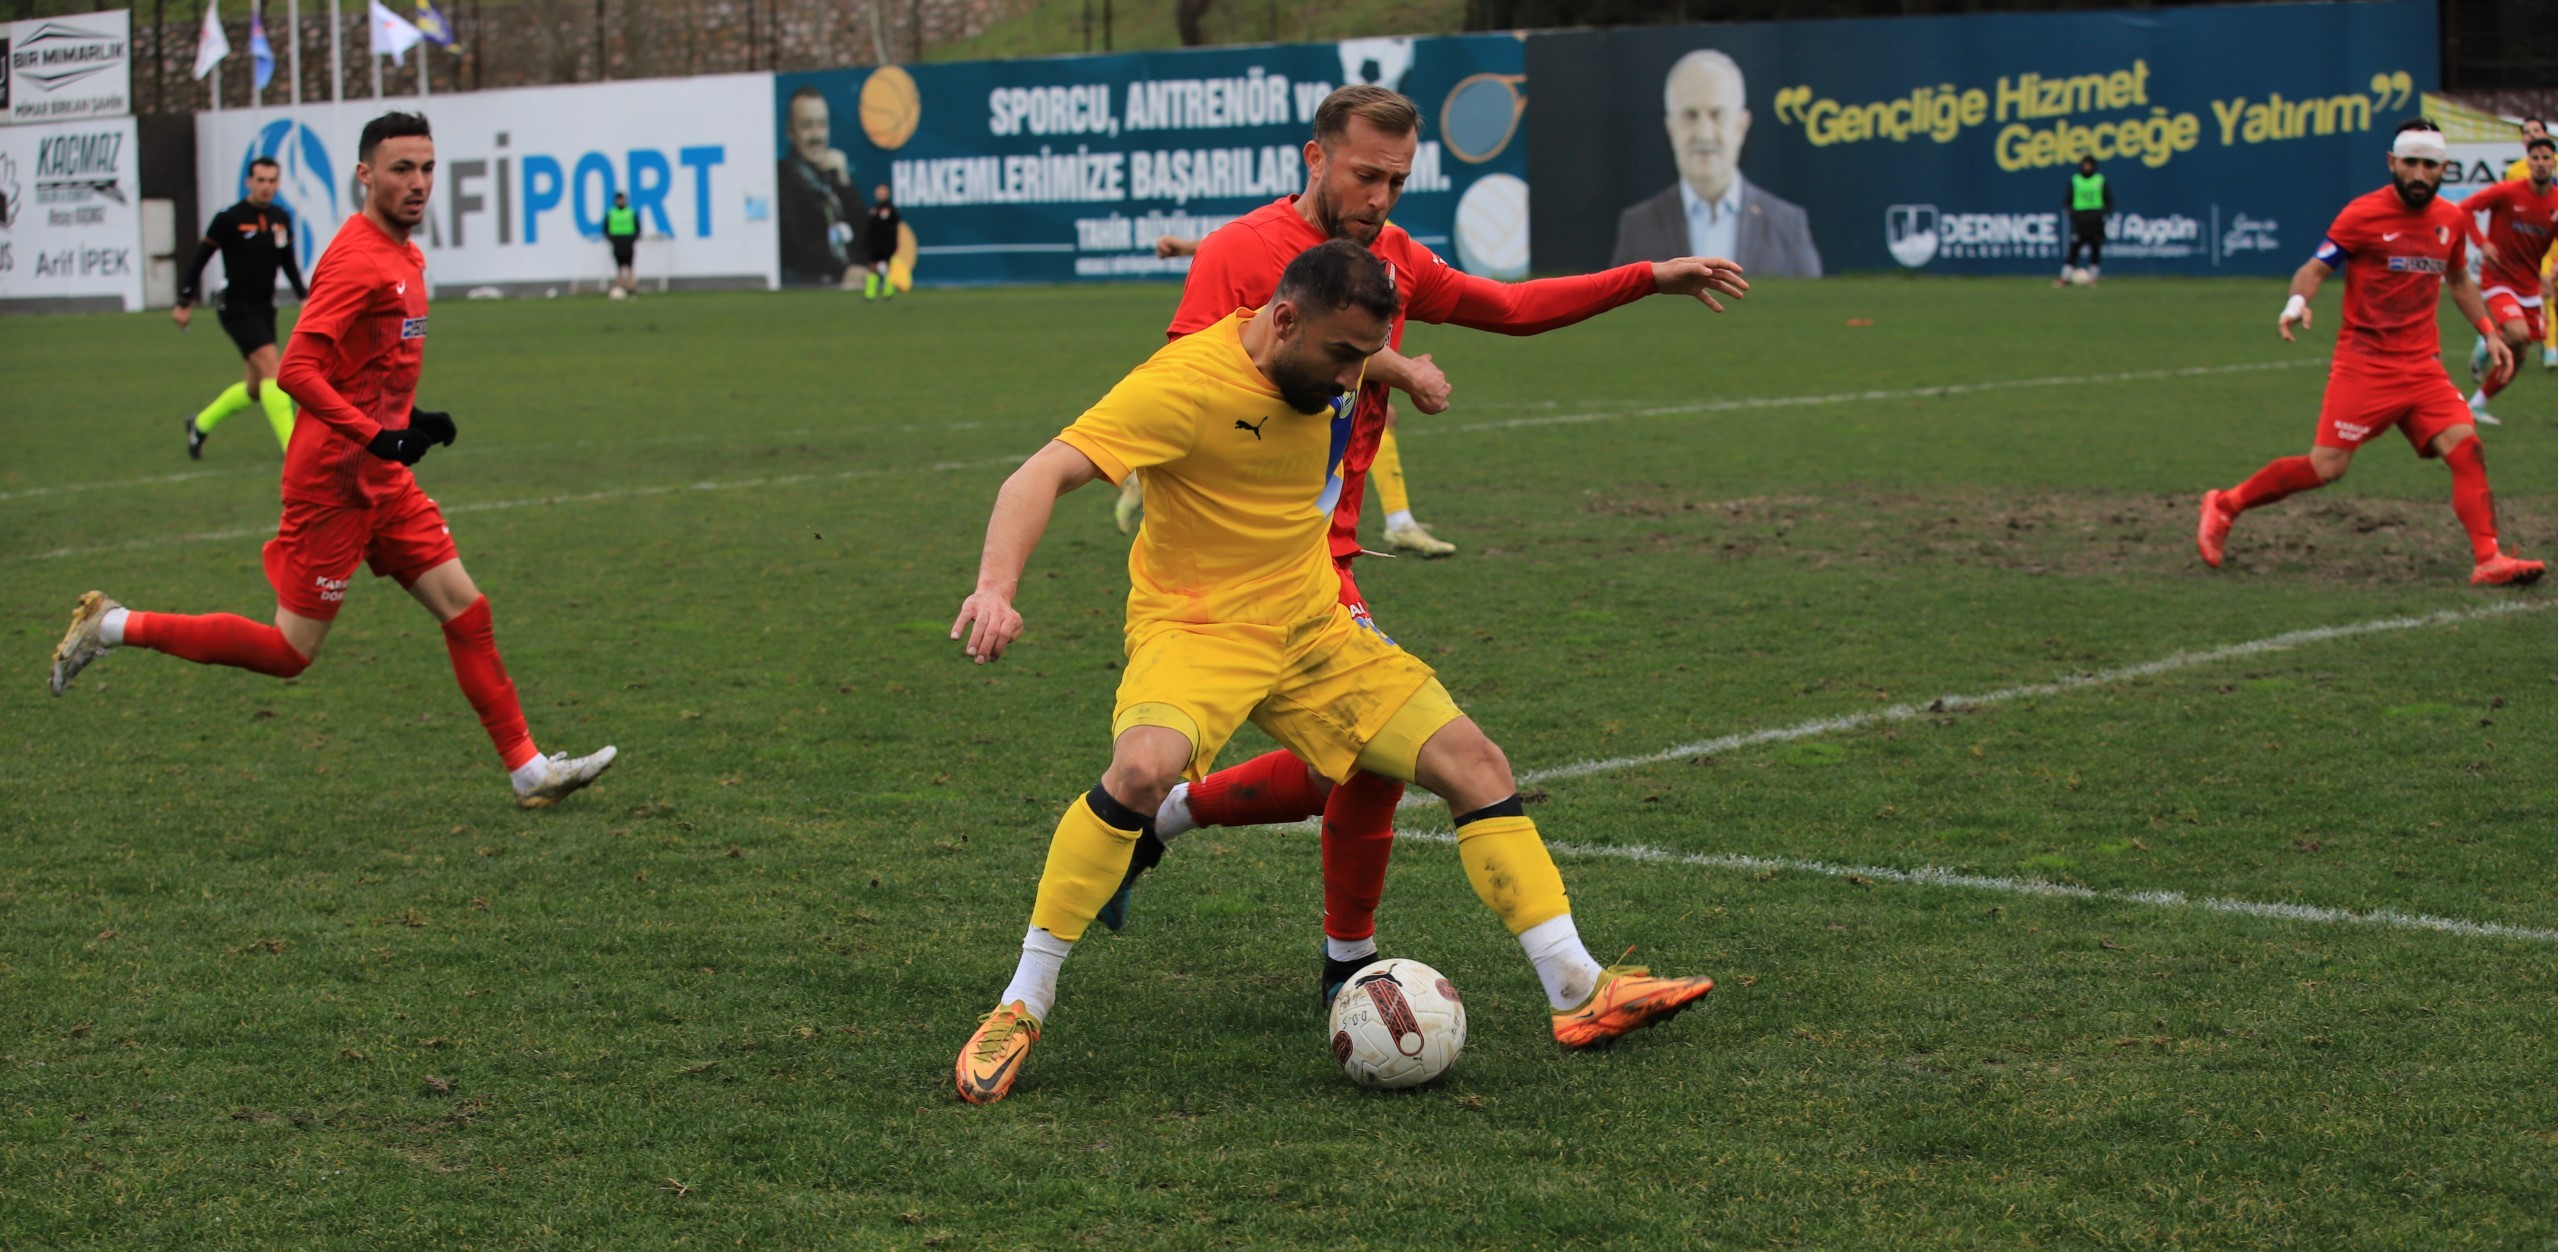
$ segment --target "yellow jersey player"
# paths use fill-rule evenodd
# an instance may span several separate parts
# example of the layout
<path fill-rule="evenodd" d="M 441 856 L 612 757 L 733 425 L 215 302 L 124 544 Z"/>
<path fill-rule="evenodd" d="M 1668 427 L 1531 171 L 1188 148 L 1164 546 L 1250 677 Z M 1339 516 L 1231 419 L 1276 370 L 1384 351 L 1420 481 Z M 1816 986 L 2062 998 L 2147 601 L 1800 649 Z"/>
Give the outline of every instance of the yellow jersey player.
<path fill-rule="evenodd" d="M 1338 238 L 1308 249 L 1285 268 L 1270 303 L 1168 343 L 1006 480 L 991 517 L 978 580 L 951 629 L 979 664 L 996 661 L 1024 629 L 1012 597 L 1060 495 L 1097 480 L 1146 473 L 1149 517 L 1130 553 L 1125 666 L 1114 703 L 1114 755 L 1098 786 L 1072 801 L 1052 836 L 1014 977 L 956 1058 L 956 1090 L 968 1103 L 992 1103 L 1008 1094 L 1053 1007 L 1061 963 L 1123 880 L 1135 846 L 1175 781 L 1202 778 L 1227 740 L 1248 719 L 1336 783 L 1357 769 L 1417 784 L 1444 798 L 1455 818 L 1458 855 L 1478 895 L 1508 925 L 1546 987 L 1558 1042 L 1586 1048 L 1674 1015 L 1712 990 L 1709 978 L 1659 978 L 1638 967 L 1601 968 L 1580 941 L 1559 873 L 1524 808 L 1504 754 L 1454 703 L 1431 669 L 1344 608 L 1327 546 L 1327 490 L 1350 433 L 1346 399 L 1386 340 L 1399 303 L 1384 264 L 1359 244 Z"/>

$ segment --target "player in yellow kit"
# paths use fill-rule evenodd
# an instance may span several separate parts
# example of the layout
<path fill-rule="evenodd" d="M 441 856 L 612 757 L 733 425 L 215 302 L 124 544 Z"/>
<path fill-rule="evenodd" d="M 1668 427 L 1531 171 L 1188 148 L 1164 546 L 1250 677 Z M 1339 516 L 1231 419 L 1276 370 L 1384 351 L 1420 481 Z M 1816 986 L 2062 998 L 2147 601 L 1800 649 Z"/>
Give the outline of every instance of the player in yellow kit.
<path fill-rule="evenodd" d="M 1099 785 L 1071 804 L 1053 834 L 1015 975 L 956 1060 L 958 1094 L 980 1105 L 1006 1096 L 1053 1006 L 1062 960 L 1124 879 L 1134 848 L 1175 781 L 1203 778 L 1223 745 L 1248 719 L 1336 783 L 1356 769 L 1422 785 L 1448 802 L 1466 875 L 1521 944 L 1549 994 L 1555 1037 L 1568 1047 L 1588 1047 L 1672 1016 L 1712 990 L 1708 978 L 1659 978 L 1638 967 L 1601 968 L 1579 940 L 1561 878 L 1519 796 L 1505 756 L 1451 700 L 1431 670 L 1342 604 L 1325 537 L 1351 420 L 1343 401 L 1387 339 L 1398 297 L 1382 262 L 1361 245 L 1337 238 L 1308 249 L 1288 265 L 1267 308 L 1241 311 L 1162 348 L 1007 480 L 992 515 L 976 588 L 952 628 L 979 664 L 996 660 L 1023 629 L 1011 597 L 1059 496 L 1098 479 L 1145 473 L 1147 521 L 1131 551 L 1125 668 L 1113 706 L 1114 756 Z M 1734 269 L 1721 281 L 1733 295 L 1742 286 Z"/>

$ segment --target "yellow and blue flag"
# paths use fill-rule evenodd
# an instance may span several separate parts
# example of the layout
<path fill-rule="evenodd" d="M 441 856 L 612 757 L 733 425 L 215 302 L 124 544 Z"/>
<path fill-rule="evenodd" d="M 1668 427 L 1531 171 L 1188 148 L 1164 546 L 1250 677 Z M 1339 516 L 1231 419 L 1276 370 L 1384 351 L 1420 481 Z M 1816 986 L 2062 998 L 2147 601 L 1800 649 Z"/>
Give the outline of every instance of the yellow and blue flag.
<path fill-rule="evenodd" d="M 439 46 L 452 47 L 454 40 L 449 22 L 430 0 L 417 0 L 415 24 L 421 35 L 427 40 Z"/>

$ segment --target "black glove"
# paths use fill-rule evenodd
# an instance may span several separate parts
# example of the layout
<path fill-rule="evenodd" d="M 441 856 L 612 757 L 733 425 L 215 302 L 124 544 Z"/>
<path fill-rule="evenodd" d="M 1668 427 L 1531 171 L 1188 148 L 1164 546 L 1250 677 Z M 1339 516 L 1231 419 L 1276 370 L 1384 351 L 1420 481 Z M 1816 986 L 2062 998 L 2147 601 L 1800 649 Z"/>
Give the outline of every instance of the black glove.
<path fill-rule="evenodd" d="M 448 414 L 412 409 L 410 427 L 401 430 L 383 429 L 365 446 L 372 455 L 410 466 L 417 464 L 432 446 L 452 444 L 456 436 L 456 427 Z"/>

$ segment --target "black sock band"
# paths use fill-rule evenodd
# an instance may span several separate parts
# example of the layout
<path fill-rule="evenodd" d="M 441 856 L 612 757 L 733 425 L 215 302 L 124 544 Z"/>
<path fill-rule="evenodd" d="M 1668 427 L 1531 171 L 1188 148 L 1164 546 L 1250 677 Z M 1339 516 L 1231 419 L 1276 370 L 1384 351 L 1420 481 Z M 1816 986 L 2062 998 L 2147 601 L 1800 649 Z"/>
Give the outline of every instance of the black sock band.
<path fill-rule="evenodd" d="M 1509 798 L 1455 818 L 1454 824 L 1459 829 L 1479 821 L 1508 817 L 1525 817 L 1524 803 L 1520 796 L 1514 793 Z"/>
<path fill-rule="evenodd" d="M 1117 830 L 1147 832 L 1153 828 L 1152 815 L 1141 815 L 1111 796 L 1103 786 L 1097 785 L 1087 793 L 1086 801 L 1094 814 L 1108 826 Z"/>

